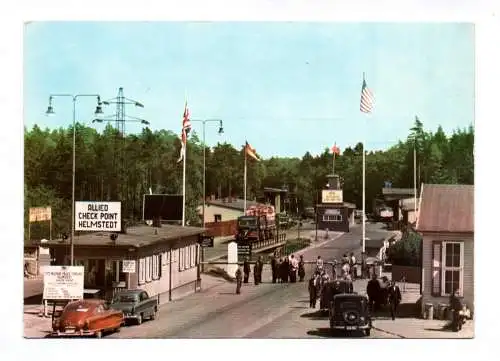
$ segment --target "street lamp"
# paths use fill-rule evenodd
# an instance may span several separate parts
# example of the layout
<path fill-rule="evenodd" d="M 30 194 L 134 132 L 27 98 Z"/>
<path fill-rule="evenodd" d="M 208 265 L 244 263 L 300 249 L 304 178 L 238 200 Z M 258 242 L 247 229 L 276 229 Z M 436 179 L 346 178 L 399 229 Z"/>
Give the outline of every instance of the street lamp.
<path fill-rule="evenodd" d="M 151 123 L 146 120 L 138 118 L 127 116 L 130 118 L 135 118 L 133 119 L 127 119 L 127 122 L 137 122 L 146 125 L 151 125 L 149 124 Z M 96 118 L 92 120 L 92 123 L 96 123 L 111 122 L 115 121 L 115 119 L 108 119 Z"/>
<path fill-rule="evenodd" d="M 51 115 L 55 114 L 52 104 L 53 99 L 57 97 L 71 97 L 73 104 L 73 133 L 72 176 L 72 209 L 71 230 L 70 249 L 71 247 L 70 261 L 70 265 L 73 266 L 74 264 L 74 244 L 75 222 L 75 183 L 76 165 L 75 161 L 76 157 L 76 102 L 78 98 L 83 97 L 95 97 L 97 100 L 97 105 L 95 110 L 95 114 L 98 115 L 103 113 L 102 108 L 102 104 L 107 105 L 107 102 L 102 102 L 100 96 L 97 94 L 51 94 L 49 97 L 49 102 L 47 110 L 45 115 Z"/>
<path fill-rule="evenodd" d="M 204 229 L 205 225 L 205 218 L 206 196 L 206 162 L 205 129 L 205 124 L 211 122 L 215 122 L 219 123 L 219 127 L 218 134 L 220 135 L 224 133 L 223 128 L 223 121 L 219 119 L 214 119 L 196 120 L 190 119 L 191 122 L 201 122 L 203 126 L 202 140 L 203 146 L 203 205 L 202 216 L 203 220 L 202 223 Z"/>

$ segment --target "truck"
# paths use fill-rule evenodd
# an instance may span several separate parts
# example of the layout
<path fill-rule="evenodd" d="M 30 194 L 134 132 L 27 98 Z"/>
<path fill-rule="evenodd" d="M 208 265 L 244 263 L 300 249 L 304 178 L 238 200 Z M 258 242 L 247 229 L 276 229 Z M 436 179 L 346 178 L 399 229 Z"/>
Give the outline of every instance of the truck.
<path fill-rule="evenodd" d="M 237 229 L 235 238 L 237 242 L 246 241 L 262 241 L 270 239 L 275 236 L 276 228 L 276 214 L 273 206 L 265 205 L 256 205 L 248 208 L 243 216 L 238 217 L 237 224 Z"/>

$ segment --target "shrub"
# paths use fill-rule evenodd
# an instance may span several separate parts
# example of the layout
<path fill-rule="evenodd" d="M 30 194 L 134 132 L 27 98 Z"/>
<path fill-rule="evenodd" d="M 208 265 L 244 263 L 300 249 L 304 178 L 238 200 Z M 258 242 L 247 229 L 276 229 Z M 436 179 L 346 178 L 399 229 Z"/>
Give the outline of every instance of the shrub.
<path fill-rule="evenodd" d="M 389 262 L 394 265 L 407 266 L 421 266 L 421 247 L 422 237 L 417 233 L 410 231 L 399 241 L 392 245 L 388 250 L 387 255 Z"/>

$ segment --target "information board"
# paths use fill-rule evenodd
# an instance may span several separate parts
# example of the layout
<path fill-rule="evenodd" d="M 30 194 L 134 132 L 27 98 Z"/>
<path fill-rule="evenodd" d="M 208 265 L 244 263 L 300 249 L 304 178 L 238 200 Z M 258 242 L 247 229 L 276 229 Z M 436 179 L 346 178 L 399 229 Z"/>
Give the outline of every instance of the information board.
<path fill-rule="evenodd" d="M 75 204 L 75 231 L 94 231 L 117 232 L 121 232 L 121 202 L 115 202 L 77 201 Z"/>
<path fill-rule="evenodd" d="M 343 203 L 343 191 L 341 190 L 322 190 L 322 203 Z"/>
<path fill-rule="evenodd" d="M 122 272 L 125 273 L 135 273 L 136 271 L 136 261 L 134 260 L 123 260 L 122 263 Z"/>
<path fill-rule="evenodd" d="M 42 268 L 43 272 L 43 299 L 50 300 L 63 300 L 82 299 L 84 291 L 84 266 L 46 266 Z"/>

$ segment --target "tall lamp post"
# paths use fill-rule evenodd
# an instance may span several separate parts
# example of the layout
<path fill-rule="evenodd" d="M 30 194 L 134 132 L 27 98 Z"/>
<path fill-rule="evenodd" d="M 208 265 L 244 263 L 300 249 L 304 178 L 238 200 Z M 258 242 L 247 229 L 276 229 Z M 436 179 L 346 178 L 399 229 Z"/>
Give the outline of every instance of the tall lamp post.
<path fill-rule="evenodd" d="M 203 146 L 203 200 L 202 219 L 203 229 L 205 226 L 205 218 L 206 196 L 206 156 L 205 135 L 205 124 L 211 122 L 215 122 L 219 123 L 219 128 L 218 133 L 219 135 L 223 134 L 223 121 L 219 119 L 214 119 L 196 120 L 190 119 L 191 122 L 201 122 L 203 126 L 202 140 Z"/>
<path fill-rule="evenodd" d="M 100 96 L 97 94 L 51 94 L 49 97 L 49 104 L 46 113 L 47 115 L 51 115 L 55 114 L 52 104 L 53 99 L 57 97 L 71 97 L 73 104 L 73 141 L 72 148 L 73 146 L 72 157 L 72 207 L 71 230 L 70 247 L 71 251 L 70 258 L 70 265 L 73 266 L 74 264 L 74 244 L 75 222 L 75 183 L 76 165 L 75 161 L 76 157 L 76 102 L 78 98 L 85 97 L 95 97 L 97 100 L 97 105 L 95 111 L 96 115 L 103 113 L 102 108 L 102 104 L 107 105 L 107 102 L 102 102 Z"/>

